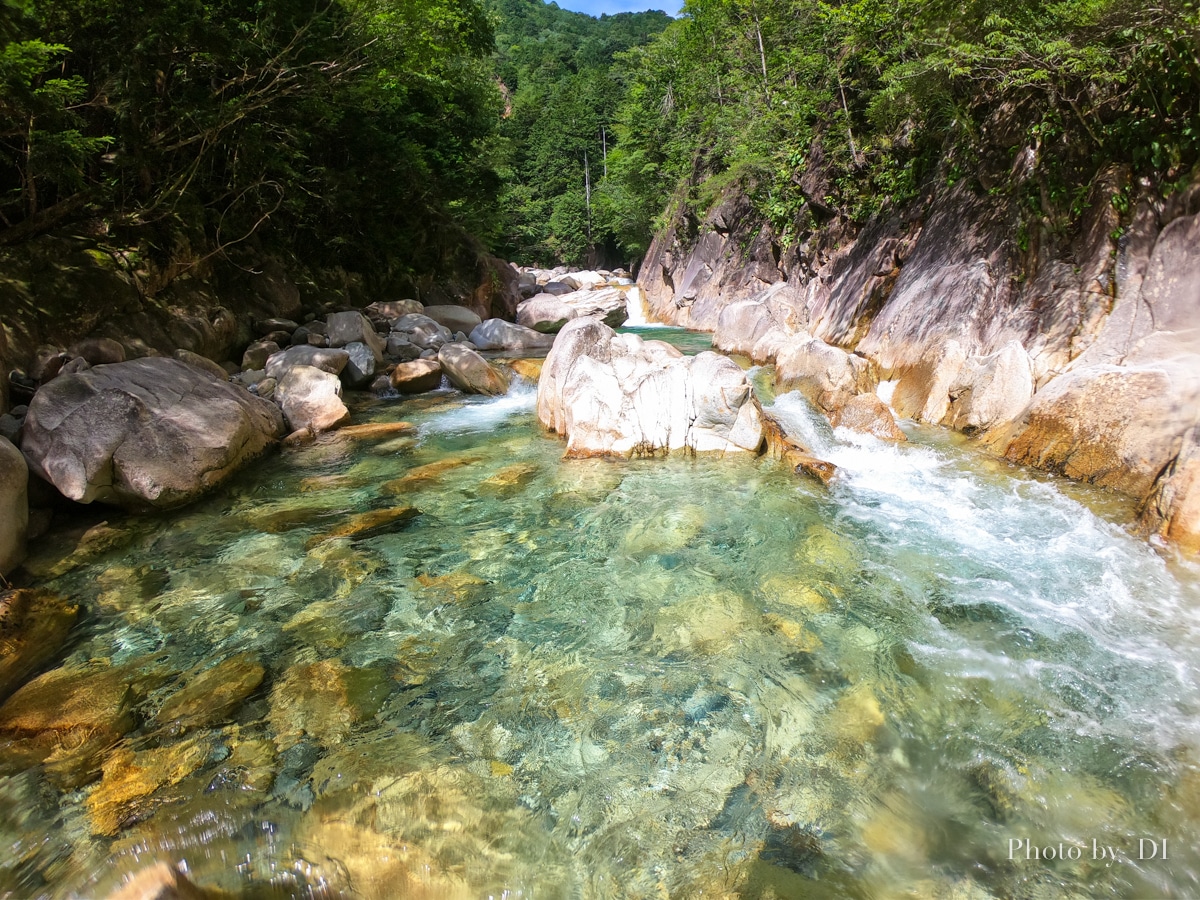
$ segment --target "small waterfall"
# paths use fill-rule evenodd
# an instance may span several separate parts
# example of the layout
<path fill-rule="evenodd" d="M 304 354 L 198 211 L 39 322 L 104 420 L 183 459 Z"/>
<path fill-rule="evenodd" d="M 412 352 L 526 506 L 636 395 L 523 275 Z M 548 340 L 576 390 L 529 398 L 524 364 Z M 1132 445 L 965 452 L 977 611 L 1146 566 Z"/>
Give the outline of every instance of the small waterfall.
<path fill-rule="evenodd" d="M 647 328 L 660 327 L 667 327 L 660 323 L 648 321 L 649 311 L 644 290 L 640 286 L 634 285 L 627 290 L 625 295 L 628 317 L 623 327 Z"/>

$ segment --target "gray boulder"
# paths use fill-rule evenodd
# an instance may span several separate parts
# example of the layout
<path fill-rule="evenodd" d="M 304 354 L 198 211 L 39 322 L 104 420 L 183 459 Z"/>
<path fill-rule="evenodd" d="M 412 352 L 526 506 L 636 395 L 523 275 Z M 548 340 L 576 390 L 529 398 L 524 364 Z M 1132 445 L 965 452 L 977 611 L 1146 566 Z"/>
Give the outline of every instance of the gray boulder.
<path fill-rule="evenodd" d="M 422 313 L 453 332 L 461 331 L 468 334 L 483 321 L 480 316 L 466 307 L 455 305 L 436 305 L 425 307 Z"/>
<path fill-rule="evenodd" d="M 147 358 L 96 367 L 80 374 L 61 376 L 41 389 L 33 399 L 23 429 L 21 448 L 34 472 L 57 487 L 64 496 L 82 503 L 102 501 L 132 509 L 167 508 L 183 505 L 218 484 L 272 445 L 284 431 L 279 409 L 232 384 L 172 358 Z"/>
<path fill-rule="evenodd" d="M 249 345 L 242 356 L 242 370 L 253 370 L 264 369 L 269 358 L 280 351 L 279 345 L 273 342 L 259 341 Z"/>
<path fill-rule="evenodd" d="M 449 328 L 422 314 L 407 314 L 392 322 L 391 329 L 393 335 L 400 334 L 410 343 L 422 350 L 437 350 L 443 345 L 452 341 L 453 333 Z"/>
<path fill-rule="evenodd" d="M 507 377 L 497 368 L 493 366 L 475 351 L 461 344 L 446 344 L 438 352 L 437 359 L 446 375 L 454 386 L 467 393 L 477 393 L 489 395 L 501 395 L 507 392 L 509 385 Z"/>
<path fill-rule="evenodd" d="M 349 362 L 349 352 L 340 348 L 323 348 L 307 346 L 289 348 L 273 355 L 267 360 L 266 369 L 268 376 L 279 379 L 283 378 L 289 369 L 298 366 L 309 366 L 338 376 Z"/>
<path fill-rule="evenodd" d="M 347 311 L 332 314 L 326 319 L 328 345 L 333 348 L 344 347 L 352 343 L 363 343 L 372 350 L 378 362 L 383 359 L 384 340 L 376 332 L 374 326 L 368 318 L 358 311 Z"/>
<path fill-rule="evenodd" d="M 372 348 L 361 342 L 353 342 L 343 347 L 350 356 L 346 366 L 341 373 L 341 379 L 346 386 L 353 389 L 364 387 L 372 381 L 376 374 L 380 360 L 376 356 Z"/>
<path fill-rule="evenodd" d="M 470 332 L 469 341 L 479 349 L 488 350 L 523 351 L 548 349 L 554 342 L 553 336 L 545 334 L 519 324 L 512 323 L 498 318 L 493 318 L 481 323 Z"/>

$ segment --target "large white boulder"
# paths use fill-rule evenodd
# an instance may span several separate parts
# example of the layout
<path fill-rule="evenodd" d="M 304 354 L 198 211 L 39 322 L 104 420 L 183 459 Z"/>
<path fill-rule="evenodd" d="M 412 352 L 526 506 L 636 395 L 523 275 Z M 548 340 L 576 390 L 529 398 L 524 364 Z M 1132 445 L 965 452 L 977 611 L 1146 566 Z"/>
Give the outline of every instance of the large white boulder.
<path fill-rule="evenodd" d="M 25 421 L 21 447 L 33 471 L 56 486 L 65 497 L 84 503 L 103 501 L 133 509 L 168 508 L 185 504 L 218 484 L 272 445 L 283 432 L 284 422 L 277 407 L 228 382 L 172 358 L 148 358 L 101 366 L 76 374 L 59 376 L 35 394 Z"/>
<path fill-rule="evenodd" d="M 762 414 L 743 370 L 727 358 L 709 351 L 690 358 L 664 342 L 643 340 L 635 334 L 620 335 L 594 317 L 571 320 L 559 334 L 539 377 L 537 416 L 545 426 L 567 437 L 567 456 L 652 456 L 678 451 L 701 453 L 757 452 L 763 441 Z"/>
<path fill-rule="evenodd" d="M 338 376 L 309 366 L 295 366 L 288 371 L 276 388 L 275 399 L 280 405 L 289 428 L 293 431 L 306 430 L 313 432 L 321 432 L 335 428 L 349 420 L 349 411 L 341 400 L 342 385 Z"/>

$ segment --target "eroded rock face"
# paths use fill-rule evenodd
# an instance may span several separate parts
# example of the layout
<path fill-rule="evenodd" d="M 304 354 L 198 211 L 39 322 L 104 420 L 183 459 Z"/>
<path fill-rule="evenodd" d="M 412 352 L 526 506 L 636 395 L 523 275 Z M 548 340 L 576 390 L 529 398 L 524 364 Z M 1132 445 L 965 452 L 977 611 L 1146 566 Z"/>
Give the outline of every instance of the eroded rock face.
<path fill-rule="evenodd" d="M 7 439 L 0 436 L 0 574 L 6 575 L 22 562 L 25 556 L 28 515 L 28 467 L 22 453 Z"/>
<path fill-rule="evenodd" d="M 891 411 L 876 394 L 861 394 L 848 401 L 845 405 L 830 416 L 830 424 L 835 427 L 844 427 L 858 432 L 872 435 L 883 440 L 902 442 L 907 441 L 906 435 L 899 428 Z"/>
<path fill-rule="evenodd" d="M 572 320 L 560 333 L 539 378 L 538 415 L 542 424 L 568 438 L 568 456 L 623 456 L 663 454 L 679 450 L 697 453 L 757 452 L 763 440 L 762 415 L 744 372 L 728 358 L 709 352 L 688 358 L 666 343 L 644 340 L 635 335 L 619 335 L 594 317 Z"/>
<path fill-rule="evenodd" d="M 274 443 L 283 432 L 283 419 L 274 405 L 253 396 L 241 388 L 172 358 L 150 358 L 99 366 L 75 375 L 61 376 L 36 393 L 24 425 L 21 448 L 33 471 L 56 486 L 68 498 L 85 503 L 100 501 L 135 509 L 169 508 L 185 504 L 219 484 Z"/>
<path fill-rule="evenodd" d="M 827 414 L 840 409 L 853 397 L 862 393 L 873 392 L 878 383 L 870 362 L 801 333 L 790 340 L 782 347 L 777 356 L 775 381 L 780 390 L 798 390 Z"/>
<path fill-rule="evenodd" d="M 772 361 L 793 336 L 805 334 L 806 311 L 789 285 L 782 282 L 767 290 L 762 296 L 733 302 L 720 310 L 713 339 L 714 346 L 726 352 L 747 356 L 758 364 Z"/>
<path fill-rule="evenodd" d="M 1165 369 L 1146 367 L 1092 366 L 1061 375 L 1037 393 L 1021 421 L 1014 426 L 1012 436 L 1002 446 L 1006 459 L 1043 468 L 1136 497 L 1148 497 L 1157 478 L 1179 453 L 1181 435 L 1193 424 L 1200 395 L 1189 404 L 1180 402 L 1172 378 Z"/>

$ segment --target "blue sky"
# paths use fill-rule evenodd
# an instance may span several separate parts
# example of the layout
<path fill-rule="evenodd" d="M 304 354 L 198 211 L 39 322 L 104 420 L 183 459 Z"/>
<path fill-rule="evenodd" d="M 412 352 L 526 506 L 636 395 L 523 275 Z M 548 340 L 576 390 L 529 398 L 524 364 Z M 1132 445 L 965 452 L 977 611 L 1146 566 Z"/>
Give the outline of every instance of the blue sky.
<path fill-rule="evenodd" d="M 557 4 L 563 8 L 596 16 L 625 12 L 641 11 L 651 9 L 660 9 L 672 14 L 678 13 L 678 9 L 682 4 L 682 0 L 633 0 L 556 0 Z"/>

